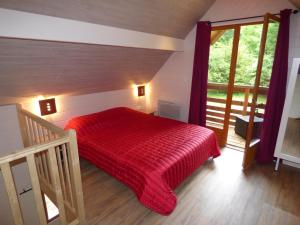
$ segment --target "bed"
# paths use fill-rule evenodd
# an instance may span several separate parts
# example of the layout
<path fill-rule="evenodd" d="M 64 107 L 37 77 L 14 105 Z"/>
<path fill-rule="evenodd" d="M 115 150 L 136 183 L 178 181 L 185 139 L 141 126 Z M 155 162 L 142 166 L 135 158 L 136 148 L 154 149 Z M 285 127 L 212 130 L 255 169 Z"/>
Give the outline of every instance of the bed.
<path fill-rule="evenodd" d="M 171 213 L 176 206 L 176 197 L 173 191 L 183 180 L 193 173 L 204 161 L 211 157 L 218 157 L 220 154 L 215 134 L 209 129 L 169 119 L 154 116 L 123 107 L 120 107 L 93 114 L 78 117 L 70 120 L 66 125 L 65 130 L 71 128 L 76 130 L 78 143 L 79 155 L 97 166 L 129 187 L 135 192 L 137 197 L 142 204 L 160 214 L 167 215 Z"/>

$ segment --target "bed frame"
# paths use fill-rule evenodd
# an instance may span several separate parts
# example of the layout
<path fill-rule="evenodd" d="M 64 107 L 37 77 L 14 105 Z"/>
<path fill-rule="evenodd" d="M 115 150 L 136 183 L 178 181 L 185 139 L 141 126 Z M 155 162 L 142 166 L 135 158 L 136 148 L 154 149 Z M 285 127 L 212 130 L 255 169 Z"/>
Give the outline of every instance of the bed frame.
<path fill-rule="evenodd" d="M 35 202 L 39 219 L 39 224 L 43 225 L 47 224 L 46 212 L 42 194 L 46 194 L 59 210 L 59 214 L 58 218 L 61 225 L 67 225 L 86 224 L 85 217 L 80 169 L 77 145 L 76 134 L 74 130 L 66 131 L 27 111 L 18 106 L 17 108 L 22 137 L 25 148 L 14 153 L 0 158 L 0 165 L 13 219 L 15 225 L 23 225 L 24 223 L 14 179 L 11 168 L 14 165 L 21 163 L 27 163 Z"/>

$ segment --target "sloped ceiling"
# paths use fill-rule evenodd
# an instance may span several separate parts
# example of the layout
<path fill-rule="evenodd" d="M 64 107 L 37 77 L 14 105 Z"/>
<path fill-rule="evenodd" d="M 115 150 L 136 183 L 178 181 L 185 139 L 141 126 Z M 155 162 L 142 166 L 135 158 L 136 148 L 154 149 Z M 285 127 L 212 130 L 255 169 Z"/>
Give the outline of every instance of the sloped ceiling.
<path fill-rule="evenodd" d="M 288 0 L 293 4 L 299 9 L 300 9 L 300 0 Z"/>
<path fill-rule="evenodd" d="M 76 95 L 127 88 L 132 84 L 149 82 L 173 52 L 160 50 L 81 44 L 31 40 L 1 38 L 0 40 L 0 104 L 6 99 L 29 97 L 40 95 L 58 95 L 67 94 Z M 10 9 L 89 22 L 104 25 L 179 38 L 184 38 L 215 0 L 95 0 L 18 0 L 0 0 L 0 7 Z"/>
<path fill-rule="evenodd" d="M 180 38 L 184 38 L 194 25 L 200 19 L 215 0 L 83 0 L 9 0 L 0 0 L 0 7 L 46 15 L 59 17 L 94 23 L 144 32 Z"/>
<path fill-rule="evenodd" d="M 127 88 L 131 85 L 143 83 L 150 81 L 154 75 L 173 52 L 168 51 L 107 46 L 53 42 L 0 38 L 0 97 L 27 97 L 41 95 L 80 94 L 97 92 Z"/>

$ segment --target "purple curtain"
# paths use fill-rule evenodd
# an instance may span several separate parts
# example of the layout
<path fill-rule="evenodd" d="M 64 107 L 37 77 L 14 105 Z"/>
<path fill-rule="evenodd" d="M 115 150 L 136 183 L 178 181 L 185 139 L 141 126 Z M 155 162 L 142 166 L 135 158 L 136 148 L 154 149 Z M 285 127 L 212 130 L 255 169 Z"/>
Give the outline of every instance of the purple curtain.
<path fill-rule="evenodd" d="M 274 59 L 272 72 L 266 105 L 263 125 L 262 126 L 261 139 L 256 158 L 259 163 L 269 163 L 273 161 L 273 157 L 281 119 L 285 99 L 286 91 L 288 64 L 289 35 L 289 30 L 290 18 L 291 10 L 283 10 L 280 14 L 281 21 L 280 22 L 278 35 Z"/>
<path fill-rule="evenodd" d="M 207 91 L 208 76 L 209 56 L 210 44 L 211 28 L 211 24 L 208 22 L 198 22 L 197 25 L 196 37 L 194 59 L 193 72 L 191 92 L 190 100 L 189 119 L 189 123 L 204 126 L 206 125 L 206 113 Z"/>

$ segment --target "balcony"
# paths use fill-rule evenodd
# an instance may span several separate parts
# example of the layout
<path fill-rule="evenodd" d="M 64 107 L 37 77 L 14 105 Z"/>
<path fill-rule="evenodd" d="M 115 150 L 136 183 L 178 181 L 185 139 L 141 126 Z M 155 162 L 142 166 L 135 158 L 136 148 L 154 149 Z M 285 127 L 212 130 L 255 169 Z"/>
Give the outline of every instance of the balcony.
<path fill-rule="evenodd" d="M 230 114 L 228 134 L 227 141 L 227 145 L 234 148 L 238 150 L 244 149 L 245 143 L 245 139 L 235 133 L 235 129 L 236 119 L 237 116 L 245 116 L 250 114 L 250 110 L 252 105 L 252 95 L 254 87 L 245 85 L 234 85 L 233 92 L 232 102 L 230 108 Z M 226 107 L 227 97 L 227 93 L 228 85 L 219 83 L 208 83 L 207 113 L 206 117 L 208 126 L 223 129 L 224 125 L 224 119 Z M 267 87 L 260 87 L 258 93 L 258 98 L 256 108 L 255 116 L 259 118 L 263 118 L 265 110 L 265 106 L 268 89 Z"/>

